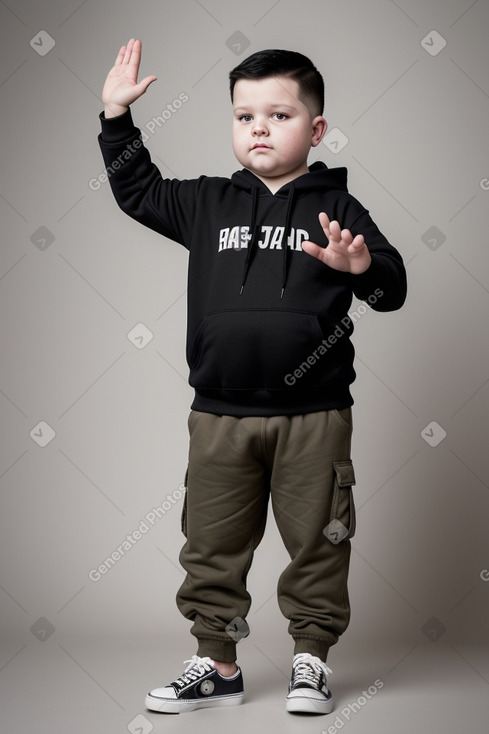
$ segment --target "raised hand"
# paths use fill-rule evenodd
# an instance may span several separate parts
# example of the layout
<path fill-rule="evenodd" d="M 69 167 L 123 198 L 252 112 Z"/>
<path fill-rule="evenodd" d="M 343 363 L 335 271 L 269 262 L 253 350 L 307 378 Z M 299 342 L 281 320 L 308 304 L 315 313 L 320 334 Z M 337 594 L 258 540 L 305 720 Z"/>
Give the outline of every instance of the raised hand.
<path fill-rule="evenodd" d="M 125 112 L 132 103 L 145 93 L 149 85 L 158 78 L 153 75 L 147 76 L 138 83 L 137 78 L 140 64 L 142 44 L 140 40 L 130 39 L 127 45 L 121 47 L 113 67 L 109 72 L 104 85 L 102 95 L 102 101 L 105 106 L 105 114 L 107 118 L 116 116 Z"/>
<path fill-rule="evenodd" d="M 348 229 L 341 230 L 339 223 L 334 219 L 331 223 L 326 213 L 322 212 L 318 215 L 320 223 L 329 243 L 325 249 L 310 241 L 303 241 L 302 248 L 305 252 L 318 259 L 333 269 L 354 274 L 361 274 L 367 270 L 371 262 L 371 257 L 362 235 L 353 236 Z"/>

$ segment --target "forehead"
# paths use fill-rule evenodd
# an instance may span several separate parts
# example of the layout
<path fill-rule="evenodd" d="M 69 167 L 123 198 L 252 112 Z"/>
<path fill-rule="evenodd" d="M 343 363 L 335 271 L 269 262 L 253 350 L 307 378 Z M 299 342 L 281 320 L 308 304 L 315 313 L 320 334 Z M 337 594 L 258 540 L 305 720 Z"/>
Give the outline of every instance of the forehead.
<path fill-rule="evenodd" d="M 299 98 L 299 86 L 296 81 L 287 77 L 279 76 L 281 77 L 269 77 L 261 79 L 239 79 L 234 86 L 233 97 L 233 103 L 234 107 L 249 106 L 266 103 L 273 104 L 282 104 L 292 106 L 296 108 L 305 107 Z"/>

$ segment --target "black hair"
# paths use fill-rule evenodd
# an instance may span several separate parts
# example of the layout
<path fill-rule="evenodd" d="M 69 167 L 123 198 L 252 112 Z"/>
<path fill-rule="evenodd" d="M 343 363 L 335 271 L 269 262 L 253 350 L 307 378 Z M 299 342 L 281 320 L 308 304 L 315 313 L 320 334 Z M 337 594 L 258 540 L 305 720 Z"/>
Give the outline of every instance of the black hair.
<path fill-rule="evenodd" d="M 322 115 L 324 106 L 324 84 L 322 76 L 309 58 L 298 52 L 278 49 L 268 49 L 253 54 L 244 60 L 229 73 L 231 100 L 233 100 L 234 86 L 239 79 L 260 79 L 279 76 L 288 77 L 298 82 L 299 92 L 302 101 L 310 107 L 315 115 Z"/>

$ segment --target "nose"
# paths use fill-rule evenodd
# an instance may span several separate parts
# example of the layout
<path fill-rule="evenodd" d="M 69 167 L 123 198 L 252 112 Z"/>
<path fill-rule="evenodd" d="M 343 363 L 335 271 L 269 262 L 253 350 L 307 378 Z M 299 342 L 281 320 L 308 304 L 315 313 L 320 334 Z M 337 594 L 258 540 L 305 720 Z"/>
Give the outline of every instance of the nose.
<path fill-rule="evenodd" d="M 261 117 L 255 117 L 253 124 L 253 127 L 252 131 L 253 135 L 259 136 L 268 134 L 268 129 L 265 120 Z"/>

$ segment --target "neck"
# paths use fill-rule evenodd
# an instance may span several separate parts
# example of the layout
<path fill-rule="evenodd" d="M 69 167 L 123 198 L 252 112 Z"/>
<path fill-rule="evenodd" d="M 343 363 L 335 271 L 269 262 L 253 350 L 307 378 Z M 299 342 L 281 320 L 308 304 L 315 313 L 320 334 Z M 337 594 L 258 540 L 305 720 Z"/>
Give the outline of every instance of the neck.
<path fill-rule="evenodd" d="M 281 176 L 273 177 L 269 177 L 263 176 L 253 171 L 252 171 L 269 189 L 273 195 L 283 186 L 304 174 L 310 171 L 306 162 L 299 167 Z"/>

